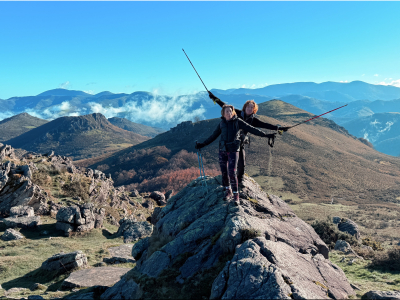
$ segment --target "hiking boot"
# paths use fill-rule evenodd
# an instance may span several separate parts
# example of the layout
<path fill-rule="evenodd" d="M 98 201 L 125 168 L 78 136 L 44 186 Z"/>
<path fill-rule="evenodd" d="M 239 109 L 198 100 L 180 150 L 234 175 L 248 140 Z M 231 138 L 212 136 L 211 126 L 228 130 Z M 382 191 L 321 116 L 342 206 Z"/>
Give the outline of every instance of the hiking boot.
<path fill-rule="evenodd" d="M 240 204 L 239 199 L 239 193 L 235 192 L 237 193 L 233 193 L 233 199 L 235 203 L 236 207 L 237 206 Z"/>
<path fill-rule="evenodd" d="M 232 190 L 229 188 L 225 190 L 224 196 L 224 200 L 229 200 L 232 196 Z"/>

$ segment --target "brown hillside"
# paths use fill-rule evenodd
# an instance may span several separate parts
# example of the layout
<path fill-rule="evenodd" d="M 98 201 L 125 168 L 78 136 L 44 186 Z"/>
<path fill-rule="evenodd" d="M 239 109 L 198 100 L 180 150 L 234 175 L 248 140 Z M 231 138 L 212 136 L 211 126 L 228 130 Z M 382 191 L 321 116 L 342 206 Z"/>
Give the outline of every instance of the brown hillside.
<path fill-rule="evenodd" d="M 300 197 L 303 201 L 316 202 L 330 202 L 333 196 L 336 202 L 344 204 L 357 203 L 372 203 L 377 201 L 394 202 L 399 202 L 400 192 L 400 159 L 380 153 L 369 147 L 348 134 L 346 130 L 328 119 L 319 118 L 292 129 L 277 138 L 274 148 L 270 149 L 267 144 L 265 139 L 251 136 L 251 145 L 247 149 L 247 173 L 255 178 L 265 189 L 286 199 Z M 121 151 L 93 166 L 102 165 L 104 172 L 114 174 L 123 170 L 137 170 L 138 166 L 137 153 L 158 146 L 164 146 L 171 151 L 170 156 L 184 149 L 190 152 L 195 152 L 194 146 L 195 140 L 203 141 L 209 136 L 219 123 L 219 119 L 213 119 L 194 123 L 189 122 L 183 123 L 167 132 L 161 134 L 151 140 Z M 260 104 L 259 116 L 262 120 L 273 124 L 292 125 L 309 118 L 313 115 L 281 101 L 274 100 Z M 217 164 L 218 140 L 202 150 L 204 156 L 207 160 L 207 164 Z M 145 178 L 131 178 L 122 184 L 128 184 Z M 163 164 L 157 165 L 152 164 L 152 168 L 162 168 Z M 169 160 L 166 155 L 164 159 Z"/>

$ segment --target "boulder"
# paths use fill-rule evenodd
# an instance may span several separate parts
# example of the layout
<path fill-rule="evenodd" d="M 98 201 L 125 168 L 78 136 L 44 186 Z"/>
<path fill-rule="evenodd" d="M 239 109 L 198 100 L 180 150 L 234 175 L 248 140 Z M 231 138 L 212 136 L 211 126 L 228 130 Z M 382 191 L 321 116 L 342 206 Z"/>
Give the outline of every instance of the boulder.
<path fill-rule="evenodd" d="M 33 207 L 27 206 L 15 206 L 10 209 L 10 216 L 12 217 L 16 217 L 25 216 L 30 217 L 34 216 L 34 211 Z"/>
<path fill-rule="evenodd" d="M 155 191 L 151 193 L 149 197 L 154 200 L 156 201 L 157 205 L 162 206 L 166 205 L 167 204 L 167 200 L 166 202 L 164 194 L 158 191 Z"/>
<path fill-rule="evenodd" d="M 370 291 L 368 292 L 362 296 L 363 299 L 367 299 L 386 300 L 400 300 L 400 291 Z"/>
<path fill-rule="evenodd" d="M 360 232 L 358 227 L 356 223 L 353 221 L 349 219 L 345 219 L 347 220 L 341 220 L 340 224 L 339 222 L 338 224 L 338 228 L 340 231 L 349 233 L 349 234 L 354 236 L 357 239 L 361 238 L 360 237 Z"/>
<path fill-rule="evenodd" d="M 2 236 L 1 235 L 1 239 L 5 241 L 16 240 L 25 238 L 21 233 L 13 229 L 6 229 L 6 230 Z"/>
<path fill-rule="evenodd" d="M 77 232 L 83 232 L 88 231 L 94 228 L 97 223 L 97 228 L 101 228 L 103 221 L 105 210 L 103 209 L 97 210 L 103 215 L 96 215 L 94 205 L 91 203 L 86 203 L 82 205 L 75 205 L 68 207 L 61 207 L 58 211 L 56 217 L 57 221 L 57 225 L 56 225 L 59 230 L 64 230 L 64 233 L 67 234 L 72 231 Z"/>
<path fill-rule="evenodd" d="M 42 270 L 54 273 L 59 274 L 65 273 L 73 269 L 80 268 L 85 268 L 88 266 L 87 259 L 86 255 L 81 251 L 74 251 L 76 252 L 66 253 L 67 254 L 62 253 L 56 254 L 46 260 L 42 264 L 40 268 Z"/>
<path fill-rule="evenodd" d="M 6 226 L 6 227 L 13 228 L 17 228 L 15 227 L 22 228 L 32 228 L 36 227 L 41 224 L 40 216 L 33 216 L 29 217 L 27 216 L 23 216 L 21 217 L 11 217 L 3 219 L 3 221 Z"/>
<path fill-rule="evenodd" d="M 124 242 L 127 243 L 141 239 L 147 237 L 151 235 L 153 231 L 153 225 L 152 225 L 146 221 L 140 222 L 136 221 L 136 219 L 132 218 L 125 218 L 120 220 L 120 226 L 118 230 L 116 235 L 119 236 L 123 236 L 124 238 Z"/>
<path fill-rule="evenodd" d="M 107 267 L 98 267 L 96 268 L 91 268 L 83 270 L 76 271 L 72 273 L 67 279 L 65 279 L 62 285 L 62 288 L 67 289 L 78 287 L 106 286 L 112 286 L 122 278 L 120 277 L 124 275 L 131 269 L 127 268 Z"/>
<path fill-rule="evenodd" d="M 351 248 L 350 244 L 343 240 L 337 240 L 336 244 L 335 245 L 334 250 L 340 251 L 343 252 L 347 252 L 352 249 Z"/>
<path fill-rule="evenodd" d="M 135 261 L 133 257 L 132 256 L 132 250 L 133 244 L 123 244 L 125 245 L 120 245 L 122 246 L 108 248 L 111 257 L 103 258 L 103 261 L 110 264 L 119 263 L 134 263 Z"/>

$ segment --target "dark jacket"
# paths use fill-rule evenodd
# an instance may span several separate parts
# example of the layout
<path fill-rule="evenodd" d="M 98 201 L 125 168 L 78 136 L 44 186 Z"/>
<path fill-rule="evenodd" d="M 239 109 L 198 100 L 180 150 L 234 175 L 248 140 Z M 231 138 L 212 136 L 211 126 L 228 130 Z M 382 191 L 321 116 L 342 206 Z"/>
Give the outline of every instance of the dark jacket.
<path fill-rule="evenodd" d="M 258 136 L 265 137 L 269 135 L 260 130 L 248 124 L 241 119 L 240 119 L 235 115 L 228 121 L 223 117 L 221 117 L 222 120 L 210 137 L 205 140 L 204 143 L 205 146 L 213 142 L 221 134 L 219 146 L 219 150 L 224 151 L 231 152 L 235 152 L 239 151 L 241 142 L 240 136 L 241 130 L 251 133 Z"/>
<path fill-rule="evenodd" d="M 254 127 L 261 128 L 263 128 L 273 130 L 278 130 L 278 126 L 267 123 L 264 122 L 259 119 L 253 114 L 249 116 L 245 115 L 245 112 L 241 110 L 235 108 L 235 111 L 238 117 L 239 118 L 243 120 L 247 123 Z M 217 98 L 215 102 L 222 107 L 226 104 L 226 103 Z M 246 131 L 242 132 L 246 135 L 247 133 Z"/>

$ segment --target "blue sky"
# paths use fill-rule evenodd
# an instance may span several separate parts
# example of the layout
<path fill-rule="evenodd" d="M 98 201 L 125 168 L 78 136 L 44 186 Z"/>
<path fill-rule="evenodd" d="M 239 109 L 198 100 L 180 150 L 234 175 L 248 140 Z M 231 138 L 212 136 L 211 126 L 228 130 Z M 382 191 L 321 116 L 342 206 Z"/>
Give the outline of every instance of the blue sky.
<path fill-rule="evenodd" d="M 146 91 L 172 95 L 191 93 L 202 91 L 203 87 L 181 49 L 184 48 L 209 89 L 215 88 L 224 89 L 244 87 L 260 87 L 272 84 L 305 81 L 315 82 L 360 80 L 375 84 L 382 83 L 400 86 L 400 2 L 181 2 L 0 2 L 0 99 L 7 99 L 14 96 L 36 95 L 47 90 L 60 87 L 97 93 L 103 91 L 110 91 L 114 93 L 131 93 L 135 91 Z"/>

